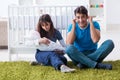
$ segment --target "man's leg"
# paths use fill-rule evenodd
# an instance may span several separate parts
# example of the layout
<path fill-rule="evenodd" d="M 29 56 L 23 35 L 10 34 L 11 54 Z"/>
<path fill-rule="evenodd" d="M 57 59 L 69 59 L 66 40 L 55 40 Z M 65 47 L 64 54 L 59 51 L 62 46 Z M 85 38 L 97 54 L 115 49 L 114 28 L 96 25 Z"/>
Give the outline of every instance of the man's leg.
<path fill-rule="evenodd" d="M 76 61 L 89 67 L 94 68 L 95 68 L 95 67 L 97 63 L 97 62 L 94 61 L 89 58 L 82 53 L 77 50 L 77 48 L 72 45 L 68 45 L 65 51 L 70 58 L 74 61 Z"/>
<path fill-rule="evenodd" d="M 94 52 L 88 55 L 87 56 L 93 60 L 98 62 L 102 62 L 105 57 L 113 50 L 114 46 L 114 44 L 112 40 L 108 40 L 104 41 L 100 47 Z"/>

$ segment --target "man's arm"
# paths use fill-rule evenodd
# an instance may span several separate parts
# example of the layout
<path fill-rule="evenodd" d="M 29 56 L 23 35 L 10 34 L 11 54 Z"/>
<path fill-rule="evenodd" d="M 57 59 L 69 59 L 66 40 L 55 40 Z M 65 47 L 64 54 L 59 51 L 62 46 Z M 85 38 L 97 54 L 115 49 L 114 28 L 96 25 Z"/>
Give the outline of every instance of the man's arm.
<path fill-rule="evenodd" d="M 66 40 L 66 44 L 73 44 L 73 43 L 75 39 L 75 33 L 76 21 L 75 20 L 77 19 L 73 19 L 72 24 L 72 29 L 68 34 Z"/>
<path fill-rule="evenodd" d="M 90 30 L 92 41 L 95 43 L 99 41 L 100 39 L 100 31 L 96 29 L 95 28 L 92 21 L 92 17 L 89 17 L 90 26 Z"/>

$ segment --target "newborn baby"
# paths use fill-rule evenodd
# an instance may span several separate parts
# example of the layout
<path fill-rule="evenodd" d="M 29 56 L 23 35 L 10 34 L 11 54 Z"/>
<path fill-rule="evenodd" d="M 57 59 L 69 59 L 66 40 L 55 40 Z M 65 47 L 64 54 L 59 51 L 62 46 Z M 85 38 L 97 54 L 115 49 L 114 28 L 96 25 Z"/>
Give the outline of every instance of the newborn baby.
<path fill-rule="evenodd" d="M 39 33 L 37 31 L 33 30 L 32 30 L 27 34 L 29 35 L 25 36 L 26 40 L 25 38 L 26 42 L 25 40 L 25 45 L 30 46 L 34 46 L 41 47 L 40 50 L 51 51 L 58 50 L 56 49 L 61 50 L 65 50 L 65 48 L 61 46 L 61 45 L 50 40 L 50 44 L 49 45 L 43 44 L 39 44 L 39 39 L 41 38 Z"/>

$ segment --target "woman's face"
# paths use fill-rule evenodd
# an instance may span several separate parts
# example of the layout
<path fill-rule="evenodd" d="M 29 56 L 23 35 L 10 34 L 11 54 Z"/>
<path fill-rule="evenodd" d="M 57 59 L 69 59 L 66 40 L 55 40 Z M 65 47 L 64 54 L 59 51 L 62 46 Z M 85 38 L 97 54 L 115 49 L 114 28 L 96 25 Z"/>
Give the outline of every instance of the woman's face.
<path fill-rule="evenodd" d="M 51 23 L 47 22 L 45 23 L 44 23 L 40 26 L 42 26 L 42 30 L 43 29 L 47 32 L 49 32 L 50 28 L 50 24 Z"/>

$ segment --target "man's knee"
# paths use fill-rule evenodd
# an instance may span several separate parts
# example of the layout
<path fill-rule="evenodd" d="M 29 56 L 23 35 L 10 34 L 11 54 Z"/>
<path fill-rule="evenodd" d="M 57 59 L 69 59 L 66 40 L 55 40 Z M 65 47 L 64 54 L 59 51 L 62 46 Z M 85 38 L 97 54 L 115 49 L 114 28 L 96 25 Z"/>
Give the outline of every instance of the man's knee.
<path fill-rule="evenodd" d="M 71 45 L 67 45 L 65 52 L 68 54 L 70 54 L 74 53 L 74 52 L 77 48 L 75 46 Z"/>
<path fill-rule="evenodd" d="M 113 41 L 109 39 L 110 40 L 106 40 L 106 42 L 108 45 L 109 46 L 113 48 L 114 48 L 114 42 Z"/>

